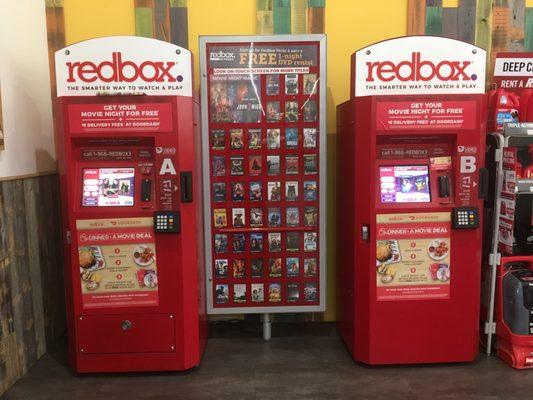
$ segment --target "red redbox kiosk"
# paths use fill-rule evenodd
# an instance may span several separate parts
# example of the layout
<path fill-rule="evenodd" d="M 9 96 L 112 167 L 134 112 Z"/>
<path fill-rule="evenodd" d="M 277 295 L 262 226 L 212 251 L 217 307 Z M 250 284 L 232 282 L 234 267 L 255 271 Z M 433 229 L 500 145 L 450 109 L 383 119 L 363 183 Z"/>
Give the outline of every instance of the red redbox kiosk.
<path fill-rule="evenodd" d="M 482 172 L 485 131 L 485 51 L 469 44 L 440 37 L 415 36 L 387 40 L 359 50 L 352 56 L 351 99 L 337 108 L 338 136 L 337 224 L 338 262 L 338 329 L 354 359 L 369 364 L 425 363 L 471 361 L 477 356 L 478 347 L 481 246 L 480 212 L 487 176 Z"/>
<path fill-rule="evenodd" d="M 192 96 L 191 54 L 188 50 L 157 40 L 135 37 L 107 37 L 77 43 L 56 52 L 57 94 L 57 152 L 63 209 L 64 264 L 69 334 L 69 359 L 75 372 L 97 372 L 183 370 L 199 365 L 207 335 L 202 235 L 201 190 L 195 114 L 198 107 Z"/>

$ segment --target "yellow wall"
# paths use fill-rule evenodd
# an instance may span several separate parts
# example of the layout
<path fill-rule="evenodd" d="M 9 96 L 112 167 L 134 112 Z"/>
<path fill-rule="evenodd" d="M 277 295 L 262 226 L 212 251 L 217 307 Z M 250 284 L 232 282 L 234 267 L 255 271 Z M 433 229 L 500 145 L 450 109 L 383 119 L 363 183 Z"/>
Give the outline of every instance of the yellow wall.
<path fill-rule="evenodd" d="M 199 87 L 199 81 L 198 68 L 199 64 L 198 51 L 198 39 L 199 35 L 248 35 L 255 34 L 256 30 L 256 0 L 233 0 L 229 1 L 211 0 L 189 0 L 187 3 L 188 15 L 189 37 L 189 48 L 192 52 L 195 63 L 194 79 L 196 87 Z"/>
<path fill-rule="evenodd" d="M 328 137 L 330 164 L 328 175 L 329 182 L 334 183 L 335 142 L 334 138 L 335 128 L 335 106 L 349 99 L 350 56 L 355 50 L 370 44 L 387 38 L 405 35 L 407 23 L 407 0 L 326 0 L 326 32 L 328 36 L 328 94 Z M 198 35 L 241 35 L 256 34 L 256 0 L 188 0 L 189 47 L 193 53 L 195 66 L 194 72 L 196 87 L 199 87 L 198 70 Z M 131 35 L 135 34 L 134 0 L 64 0 L 66 40 L 67 44 L 95 37 L 110 35 Z M 328 215 L 329 226 L 328 241 L 331 247 L 328 259 L 328 305 L 325 319 L 331 321 L 335 319 L 335 257 L 334 253 L 335 233 L 334 186 L 330 185 L 328 200 L 331 206 Z M 446 0 L 447 6 L 454 6 L 457 0 Z"/>
<path fill-rule="evenodd" d="M 116 35 L 135 35 L 134 0 L 64 0 L 65 35 L 67 45 L 80 41 L 98 37 Z"/>
<path fill-rule="evenodd" d="M 406 35 L 407 25 L 407 0 L 331 0 L 326 2 L 326 19 L 325 23 L 327 36 L 328 48 L 327 66 L 328 70 L 328 85 L 330 89 L 328 105 L 328 133 L 335 132 L 335 106 L 349 99 L 350 59 L 351 54 L 356 50 L 378 41 L 393 37 Z"/>

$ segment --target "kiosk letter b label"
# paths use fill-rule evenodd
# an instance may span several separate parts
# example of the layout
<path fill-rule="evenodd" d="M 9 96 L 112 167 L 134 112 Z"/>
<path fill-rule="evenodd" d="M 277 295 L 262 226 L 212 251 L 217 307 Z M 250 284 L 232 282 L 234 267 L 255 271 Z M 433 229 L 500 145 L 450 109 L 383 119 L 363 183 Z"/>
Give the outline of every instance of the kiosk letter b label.
<path fill-rule="evenodd" d="M 476 157 L 474 156 L 461 156 L 460 159 L 460 172 L 463 173 L 468 173 L 466 174 L 474 173 L 476 170 Z"/>

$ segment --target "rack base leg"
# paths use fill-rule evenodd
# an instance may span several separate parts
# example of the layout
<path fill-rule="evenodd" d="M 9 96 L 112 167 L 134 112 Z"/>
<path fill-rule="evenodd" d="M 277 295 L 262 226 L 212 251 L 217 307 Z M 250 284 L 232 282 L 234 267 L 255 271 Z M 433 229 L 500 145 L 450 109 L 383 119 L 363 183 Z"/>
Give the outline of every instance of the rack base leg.
<path fill-rule="evenodd" d="M 263 340 L 268 341 L 271 339 L 271 323 L 270 314 L 268 313 L 264 313 L 263 315 L 262 313 L 263 331 Z"/>

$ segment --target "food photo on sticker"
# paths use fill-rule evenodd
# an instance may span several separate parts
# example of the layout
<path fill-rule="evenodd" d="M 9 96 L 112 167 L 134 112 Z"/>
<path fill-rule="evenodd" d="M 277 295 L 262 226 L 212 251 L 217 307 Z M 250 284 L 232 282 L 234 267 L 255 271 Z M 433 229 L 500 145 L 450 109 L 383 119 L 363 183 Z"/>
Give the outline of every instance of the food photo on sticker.
<path fill-rule="evenodd" d="M 401 260 L 401 255 L 398 240 L 383 240 L 377 241 L 376 250 L 376 258 L 377 266 L 400 262 Z"/>
<path fill-rule="evenodd" d="M 151 265 L 156 259 L 155 255 L 155 251 L 149 246 L 141 244 L 134 249 L 133 253 L 133 257 L 134 261 L 138 266 L 143 267 Z"/>

